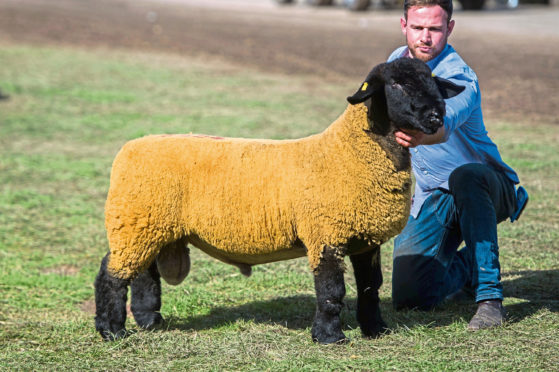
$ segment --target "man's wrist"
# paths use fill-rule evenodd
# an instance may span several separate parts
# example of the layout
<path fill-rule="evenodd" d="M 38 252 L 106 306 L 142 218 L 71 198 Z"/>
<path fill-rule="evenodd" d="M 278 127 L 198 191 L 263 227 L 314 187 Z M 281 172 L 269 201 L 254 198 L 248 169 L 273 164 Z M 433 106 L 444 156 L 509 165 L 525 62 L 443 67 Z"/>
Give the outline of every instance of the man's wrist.
<path fill-rule="evenodd" d="M 420 142 L 420 145 L 430 145 L 442 143 L 446 141 L 445 136 L 446 131 L 444 125 L 438 129 L 434 134 L 428 135 L 424 135 Z"/>

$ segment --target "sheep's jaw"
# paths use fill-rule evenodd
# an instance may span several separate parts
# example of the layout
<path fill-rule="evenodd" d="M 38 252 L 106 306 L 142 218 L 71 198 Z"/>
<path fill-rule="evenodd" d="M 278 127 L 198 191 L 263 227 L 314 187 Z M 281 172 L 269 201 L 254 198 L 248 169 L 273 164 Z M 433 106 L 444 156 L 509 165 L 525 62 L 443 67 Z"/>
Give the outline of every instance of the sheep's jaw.
<path fill-rule="evenodd" d="M 415 116 L 411 115 L 403 118 L 404 119 L 399 121 L 393 120 L 394 126 L 399 129 L 407 129 L 418 130 L 428 135 L 436 133 L 443 124 L 443 114 L 441 114 L 434 109 L 424 120 L 418 120 Z M 411 119 L 409 120 L 404 120 L 406 119 Z"/>
<path fill-rule="evenodd" d="M 442 126 L 443 122 L 441 119 L 437 118 L 431 118 L 430 121 L 429 126 L 426 126 L 419 124 L 417 129 L 421 130 L 423 132 L 428 135 L 430 135 L 436 133 L 441 126 Z"/>

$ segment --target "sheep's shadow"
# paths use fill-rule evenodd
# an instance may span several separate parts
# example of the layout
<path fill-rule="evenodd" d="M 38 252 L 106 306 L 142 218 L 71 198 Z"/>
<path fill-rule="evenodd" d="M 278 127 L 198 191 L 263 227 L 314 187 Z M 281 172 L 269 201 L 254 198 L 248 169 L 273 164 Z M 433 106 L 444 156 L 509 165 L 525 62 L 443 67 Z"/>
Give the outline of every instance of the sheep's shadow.
<path fill-rule="evenodd" d="M 263 301 L 255 301 L 238 306 L 221 306 L 212 308 L 210 312 L 206 314 L 187 317 L 169 316 L 166 317 L 167 329 L 198 330 L 216 328 L 242 320 L 259 323 L 280 324 L 290 329 L 304 329 L 310 326 L 314 315 L 316 301 L 314 297 L 309 295 L 296 295 L 298 296 L 281 297 Z"/>
<path fill-rule="evenodd" d="M 279 325 L 289 329 L 303 330 L 311 327 L 314 319 L 316 301 L 314 296 L 308 295 L 299 295 L 272 299 L 264 301 L 255 301 L 238 306 L 224 306 L 214 307 L 209 313 L 183 317 L 173 315 L 165 317 L 165 329 L 172 330 L 198 331 L 208 329 L 218 328 L 241 321 L 275 325 Z M 387 323 L 390 329 L 396 329 L 400 326 L 407 328 L 412 328 L 420 326 L 447 326 L 458 320 L 463 320 L 475 312 L 475 304 L 437 308 L 431 311 L 417 311 L 413 310 L 395 311 L 390 299 L 383 299 L 380 304 L 382 317 Z M 341 314 L 342 326 L 345 331 L 359 328 L 356 318 L 356 298 L 347 296 L 344 302 L 344 307 Z"/>
<path fill-rule="evenodd" d="M 306 329 L 311 326 L 314 316 L 316 301 L 313 295 L 298 295 L 296 296 L 280 297 L 264 301 L 255 301 L 238 306 L 221 306 L 213 308 L 208 314 L 189 316 L 191 317 L 167 316 L 165 329 L 193 330 L 199 330 L 217 328 L 240 321 L 273 324 L 281 325 L 289 329 Z M 559 287 L 555 284 L 559 282 L 559 270 L 545 270 L 541 271 L 524 271 L 510 272 L 503 274 L 504 297 L 511 297 L 523 299 L 528 302 L 508 305 L 507 310 L 512 323 L 520 321 L 545 308 L 553 312 L 559 312 Z M 475 312 L 476 305 L 473 301 L 452 303 L 446 303 L 430 311 L 407 310 L 403 311 L 394 311 L 390 299 L 383 299 L 380 304 L 383 317 L 391 329 L 395 329 L 401 326 L 412 329 L 420 326 L 435 327 L 444 327 L 458 321 L 468 321 Z M 359 328 L 355 318 L 356 298 L 347 296 L 345 300 L 345 306 L 341 315 L 345 330 Z M 516 277 L 508 281 L 508 277 Z"/>
<path fill-rule="evenodd" d="M 225 326 L 241 321 L 265 324 L 280 325 L 289 329 L 303 330 L 311 327 L 314 318 L 316 302 L 315 297 L 310 295 L 299 295 L 272 299 L 264 301 L 255 301 L 239 306 L 223 306 L 215 307 L 207 314 L 182 317 L 174 315 L 165 317 L 166 319 L 164 328 L 170 330 L 176 329 L 180 330 L 197 331 Z M 403 325 L 407 328 L 422 326 L 445 326 L 471 315 L 475 309 L 475 304 L 471 305 L 469 311 L 462 305 L 455 308 L 438 308 L 428 312 L 411 310 L 403 311 L 395 311 L 389 298 L 383 299 L 380 305 L 383 318 L 391 329 L 395 329 Z M 347 296 L 344 302 L 344 307 L 341 314 L 342 325 L 345 331 L 359 328 L 356 318 L 356 311 L 357 303 L 356 298 Z"/>

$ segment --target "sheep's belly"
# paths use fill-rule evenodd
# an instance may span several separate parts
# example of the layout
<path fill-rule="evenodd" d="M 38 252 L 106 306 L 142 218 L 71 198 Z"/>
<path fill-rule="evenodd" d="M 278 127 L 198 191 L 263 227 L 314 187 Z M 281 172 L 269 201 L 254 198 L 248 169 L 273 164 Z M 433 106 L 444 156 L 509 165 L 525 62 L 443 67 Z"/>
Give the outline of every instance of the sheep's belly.
<path fill-rule="evenodd" d="M 306 255 L 306 251 L 304 246 L 295 244 L 295 245 L 271 252 L 251 254 L 247 254 L 225 251 L 213 246 L 198 238 L 190 236 L 188 240 L 189 243 L 203 251 L 207 254 L 226 263 L 235 265 L 238 264 L 242 264 L 253 265 L 285 260 L 302 257 Z"/>

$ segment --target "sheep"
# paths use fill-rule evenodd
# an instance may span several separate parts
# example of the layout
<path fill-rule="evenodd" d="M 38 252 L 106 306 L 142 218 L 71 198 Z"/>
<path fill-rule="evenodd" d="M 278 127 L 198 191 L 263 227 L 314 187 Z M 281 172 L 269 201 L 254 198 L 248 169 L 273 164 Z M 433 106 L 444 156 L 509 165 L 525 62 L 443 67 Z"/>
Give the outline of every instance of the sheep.
<path fill-rule="evenodd" d="M 357 319 L 364 337 L 377 337 L 388 329 L 380 314 L 378 290 L 382 282 L 379 246 L 402 230 L 409 214 L 411 194 L 410 159 L 408 150 L 397 144 L 394 135 L 395 129 L 414 128 L 432 135 L 442 124 L 445 111 L 444 99 L 459 93 L 464 88 L 431 75 L 430 69 L 422 62 L 412 59 L 401 59 L 374 67 L 357 92 L 348 98 L 349 104 L 340 117 L 321 133 L 294 140 L 261 140 L 191 135 L 152 135 L 127 142 L 114 159 L 105 209 L 105 222 L 110 250 L 103 259 L 95 283 L 96 311 L 96 329 L 106 341 L 125 336 L 127 286 L 131 287 L 131 309 L 138 326 L 149 329 L 162 323 L 160 276 L 172 284 L 179 284 L 191 269 L 187 245 L 191 245 L 224 262 L 238 266 L 246 276 L 254 265 L 306 256 L 314 276 L 317 305 L 311 332 L 313 341 L 325 344 L 347 341 L 339 319 L 345 293 L 344 274 L 344 256 L 350 256 L 357 283 Z"/>

